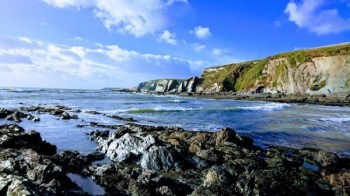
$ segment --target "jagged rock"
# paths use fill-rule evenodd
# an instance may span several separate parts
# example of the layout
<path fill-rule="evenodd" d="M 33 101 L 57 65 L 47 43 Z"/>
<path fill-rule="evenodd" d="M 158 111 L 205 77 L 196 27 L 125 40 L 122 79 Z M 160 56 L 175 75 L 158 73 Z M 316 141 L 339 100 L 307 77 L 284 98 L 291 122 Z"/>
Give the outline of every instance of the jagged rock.
<path fill-rule="evenodd" d="M 42 140 L 39 133 L 33 131 L 25 133 L 23 128 L 16 125 L 0 125 L 0 132 L 0 195 L 83 195 L 87 195 L 68 178 L 62 168 L 62 166 L 55 163 L 51 160 L 52 156 L 56 153 L 56 147 Z"/>
<path fill-rule="evenodd" d="M 304 148 L 299 151 L 299 154 L 305 158 L 307 160 L 313 163 L 320 165 L 324 167 L 329 167 L 336 166 L 339 162 L 339 158 L 336 154 L 322 150 L 310 148 Z"/>

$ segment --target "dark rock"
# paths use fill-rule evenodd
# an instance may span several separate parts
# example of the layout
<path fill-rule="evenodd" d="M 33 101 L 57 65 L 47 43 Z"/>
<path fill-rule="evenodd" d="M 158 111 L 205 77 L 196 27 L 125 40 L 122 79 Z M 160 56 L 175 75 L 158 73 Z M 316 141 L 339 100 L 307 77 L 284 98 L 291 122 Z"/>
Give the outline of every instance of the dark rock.
<path fill-rule="evenodd" d="M 224 128 L 224 129 L 215 133 L 216 137 L 216 144 L 217 146 L 224 145 L 225 145 L 225 142 L 234 142 L 236 139 L 236 132 L 232 129 L 228 128 Z"/>
<path fill-rule="evenodd" d="M 63 120 L 67 120 L 71 119 L 71 115 L 70 117 L 69 113 L 65 112 L 63 112 L 59 114 L 61 117 L 60 119 Z"/>
<path fill-rule="evenodd" d="M 82 190 L 73 183 L 71 181 L 62 170 L 62 167 L 51 161 L 52 155 L 56 153 L 56 147 L 44 141 L 42 141 L 39 133 L 33 131 L 26 133 L 23 128 L 16 125 L 0 125 L 0 195 L 71 195 L 71 193 L 77 193 L 74 195 L 86 195 Z"/>
<path fill-rule="evenodd" d="M 118 116 L 116 115 L 112 115 L 108 116 L 108 117 L 119 120 L 131 122 L 136 122 L 136 120 L 134 118 L 130 117 L 127 118 Z"/>
<path fill-rule="evenodd" d="M 62 166 L 63 171 L 66 173 L 72 173 L 84 175 L 86 174 L 86 168 L 91 164 L 91 160 L 87 157 L 80 154 L 79 152 L 75 151 L 64 151 L 63 153 L 57 154 L 52 157 L 53 162 L 57 164 Z"/>
<path fill-rule="evenodd" d="M 304 148 L 299 151 L 300 156 L 301 156 L 306 160 L 317 165 L 319 165 L 323 167 L 336 167 L 339 162 L 339 158 L 336 154 L 322 150 L 310 148 Z"/>
<path fill-rule="evenodd" d="M 18 111 L 16 111 L 6 117 L 6 120 L 18 122 L 21 122 L 21 118 L 20 120 L 21 116 L 21 112 L 20 114 Z"/>
<path fill-rule="evenodd" d="M 86 156 L 90 162 L 102 160 L 105 158 L 105 154 L 101 152 L 95 152 L 91 153 Z"/>
<path fill-rule="evenodd" d="M 102 114 L 100 112 L 94 111 L 85 111 L 85 113 L 94 114 Z"/>

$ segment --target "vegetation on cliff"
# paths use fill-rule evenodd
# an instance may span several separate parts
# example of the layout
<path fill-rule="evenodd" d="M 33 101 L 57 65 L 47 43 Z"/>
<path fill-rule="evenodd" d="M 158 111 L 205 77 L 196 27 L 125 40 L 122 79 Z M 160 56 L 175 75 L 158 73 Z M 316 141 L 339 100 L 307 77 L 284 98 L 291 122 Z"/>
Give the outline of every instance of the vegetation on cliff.
<path fill-rule="evenodd" d="M 202 75 L 204 90 L 212 91 L 214 85 L 216 87 L 215 91 L 231 91 L 238 92 L 243 91 L 256 90 L 262 87 L 267 87 L 274 90 L 289 93 L 303 93 L 309 89 L 311 92 L 320 90 L 328 85 L 327 80 L 332 80 L 336 89 L 345 88 L 340 84 L 333 80 L 348 81 L 346 73 L 350 70 L 347 69 L 349 63 L 348 60 L 339 60 L 339 62 L 333 61 L 327 63 L 330 65 L 324 65 L 323 67 L 327 66 L 332 68 L 320 68 L 315 64 L 325 64 L 321 61 L 317 62 L 317 58 L 339 56 L 350 56 L 350 43 L 310 49 L 309 49 L 283 53 L 279 54 L 263 59 L 215 67 L 205 69 Z M 343 75 L 331 75 L 326 72 L 334 68 L 333 72 L 339 72 L 344 71 Z M 341 71 L 336 69 L 340 67 Z M 339 77 L 334 79 L 330 77 Z M 342 64 L 341 66 L 335 64 Z"/>

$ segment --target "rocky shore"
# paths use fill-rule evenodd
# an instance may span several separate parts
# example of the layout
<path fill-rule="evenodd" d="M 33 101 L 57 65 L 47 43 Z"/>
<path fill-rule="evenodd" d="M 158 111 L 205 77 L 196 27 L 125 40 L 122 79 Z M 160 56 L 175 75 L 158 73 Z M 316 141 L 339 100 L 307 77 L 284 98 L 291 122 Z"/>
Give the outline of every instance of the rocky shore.
<path fill-rule="evenodd" d="M 96 142 L 98 151 L 85 156 L 75 152 L 68 151 L 57 153 L 56 147 L 42 140 L 39 133 L 34 131 L 24 131 L 22 127 L 14 124 L 0 125 L 0 195 L 172 195 L 350 195 L 350 159 L 339 157 L 335 154 L 321 150 L 308 148 L 294 149 L 272 146 L 267 149 L 262 149 L 254 145 L 253 139 L 238 134 L 232 129 L 226 128 L 216 132 L 192 132 L 177 128 L 160 127 L 132 124 L 103 126 L 93 122 L 93 127 L 102 128 L 88 133 L 92 140 Z M 90 192 L 75 179 L 87 177 L 97 192 Z M 112 162 L 102 164 L 94 161 L 103 159 L 106 155 Z M 101 127 L 114 128 L 108 132 Z"/>
<path fill-rule="evenodd" d="M 219 99 L 230 99 L 239 100 L 262 101 L 276 102 L 285 103 L 290 103 L 313 104 L 322 105 L 335 106 L 345 106 L 350 107 L 350 94 L 339 94 L 317 95 L 290 95 L 282 94 L 276 93 L 278 94 L 262 93 L 241 93 L 223 92 L 220 93 L 183 93 L 178 95 L 183 96 L 189 96 L 198 98 Z"/>

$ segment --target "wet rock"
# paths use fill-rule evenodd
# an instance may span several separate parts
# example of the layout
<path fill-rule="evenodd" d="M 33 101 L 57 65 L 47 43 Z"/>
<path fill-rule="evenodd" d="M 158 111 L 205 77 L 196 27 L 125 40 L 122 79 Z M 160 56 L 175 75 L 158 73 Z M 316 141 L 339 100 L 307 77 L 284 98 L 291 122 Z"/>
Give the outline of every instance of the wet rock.
<path fill-rule="evenodd" d="M 28 113 L 26 118 L 29 120 L 34 121 L 32 122 L 36 122 L 40 121 L 40 118 L 34 116 L 30 114 L 29 115 Z"/>
<path fill-rule="evenodd" d="M 89 111 L 85 111 L 85 113 L 93 114 L 98 115 L 96 114 L 100 114 L 102 113 L 95 111 L 91 110 Z"/>
<path fill-rule="evenodd" d="M 300 150 L 299 153 L 303 158 L 312 163 L 319 165 L 323 167 L 332 167 L 337 166 L 337 165 L 339 162 L 339 158 L 336 154 L 322 150 L 310 148 L 304 148 Z"/>
<path fill-rule="evenodd" d="M 73 195 L 87 195 L 69 179 L 63 171 L 62 167 L 51 160 L 52 155 L 56 153 L 56 147 L 42 140 L 39 133 L 34 131 L 28 132 L 24 132 L 23 128 L 16 125 L 0 125 L 0 146 L 0 195 Z"/>
<path fill-rule="evenodd" d="M 216 138 L 215 142 L 217 143 L 214 143 L 218 146 L 223 145 L 225 145 L 226 142 L 234 142 L 236 139 L 236 133 L 233 129 L 227 128 L 226 128 L 222 130 L 217 132 L 218 133 L 214 133 L 216 134 Z"/>
<path fill-rule="evenodd" d="M 57 164 L 62 166 L 62 168 L 65 173 L 69 173 L 82 174 L 82 175 L 86 174 L 86 170 L 85 170 L 91 163 L 91 159 L 90 159 L 87 157 L 80 154 L 79 152 L 75 151 L 64 151 L 63 153 L 57 154 L 52 157 L 53 162 Z"/>
<path fill-rule="evenodd" d="M 127 118 L 115 115 L 112 115 L 108 116 L 108 117 L 119 120 L 131 122 L 136 122 L 136 120 L 134 118 L 130 117 Z"/>
<path fill-rule="evenodd" d="M 50 144 L 45 141 L 42 141 L 40 134 L 38 132 L 32 131 L 25 133 L 23 129 L 15 125 L 2 125 L 4 126 L 0 126 L 0 147 L 7 148 L 12 148 L 16 149 L 29 148 L 34 150 L 41 154 L 48 155 L 52 155 L 56 153 L 56 146 Z"/>
<path fill-rule="evenodd" d="M 15 112 L 11 114 L 6 117 L 6 120 L 18 122 L 19 122 L 23 121 L 19 118 L 21 118 L 21 114 L 17 111 L 15 111 Z"/>
<path fill-rule="evenodd" d="M 105 154 L 101 152 L 94 152 L 92 153 L 91 153 L 86 156 L 87 158 L 90 162 L 102 160 L 105 158 Z"/>
<path fill-rule="evenodd" d="M 348 175 L 340 173 L 340 170 L 334 170 L 335 166 L 339 167 L 339 162 L 344 167 L 349 167 L 342 158 L 336 165 L 337 158 L 324 152 L 275 147 L 265 150 L 255 147 L 251 138 L 237 134 L 234 130 L 227 128 L 215 133 L 209 132 L 189 132 L 181 129 L 140 125 L 134 124 L 121 125 L 106 137 L 95 139 L 99 146 L 99 150 L 115 161 L 113 165 L 96 167 L 93 169 L 94 177 L 111 192 L 113 188 L 118 187 L 114 194 L 154 195 L 158 194 L 173 195 L 297 195 L 331 195 L 335 193 L 342 195 L 348 190 L 347 179 Z M 312 159 L 320 164 L 321 170 L 310 170 L 302 167 L 305 159 Z M 120 179 L 129 179 L 121 184 Z M 95 131 L 92 136 L 99 133 Z M 177 191 L 182 187 L 182 192 Z M 108 180 L 113 182 L 108 184 Z M 118 183 L 115 179 L 119 179 Z"/>
<path fill-rule="evenodd" d="M 8 110 L 4 108 L 0 108 L 0 118 L 5 118 L 13 113 L 13 111 Z"/>

